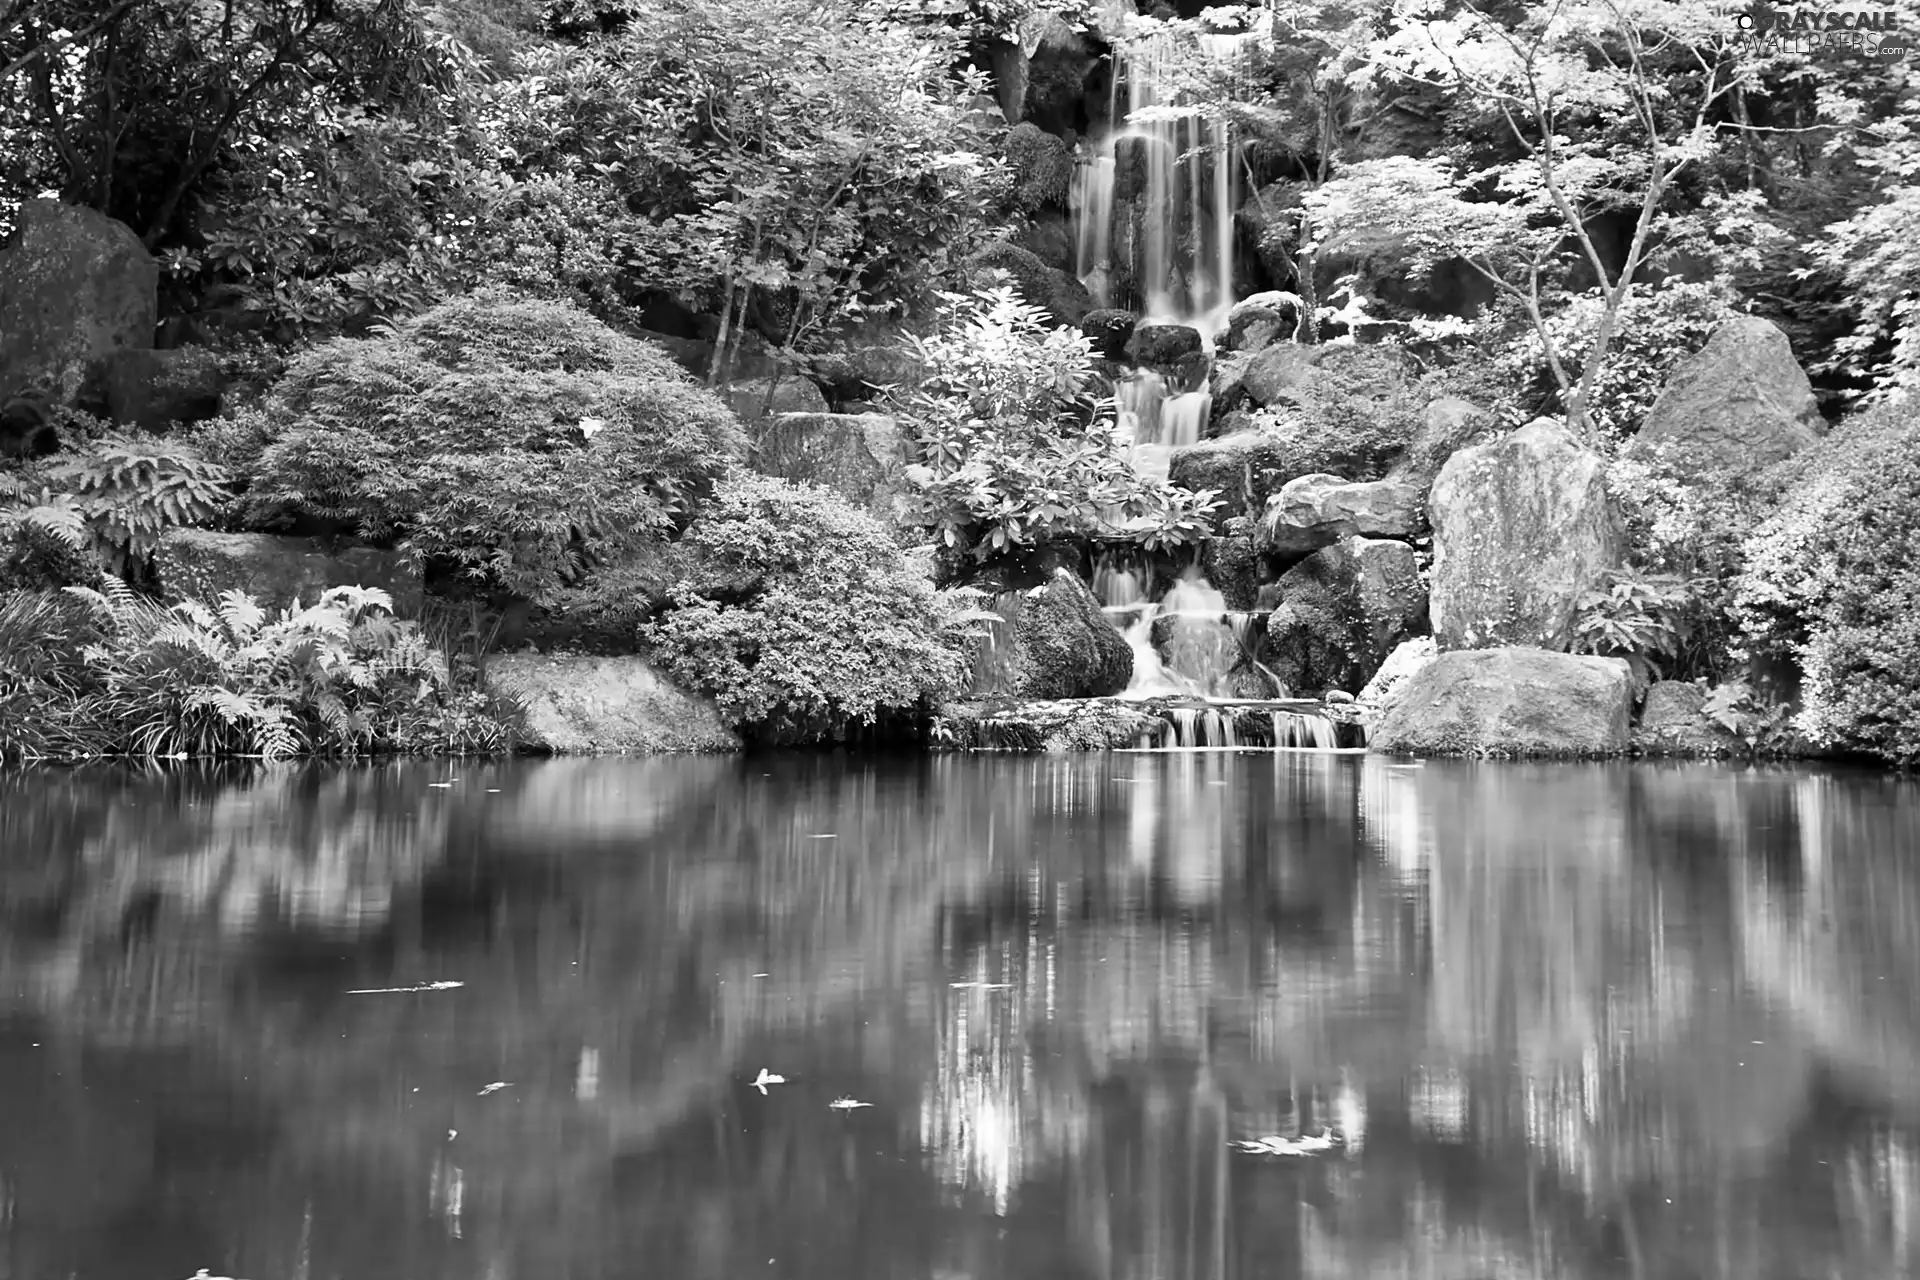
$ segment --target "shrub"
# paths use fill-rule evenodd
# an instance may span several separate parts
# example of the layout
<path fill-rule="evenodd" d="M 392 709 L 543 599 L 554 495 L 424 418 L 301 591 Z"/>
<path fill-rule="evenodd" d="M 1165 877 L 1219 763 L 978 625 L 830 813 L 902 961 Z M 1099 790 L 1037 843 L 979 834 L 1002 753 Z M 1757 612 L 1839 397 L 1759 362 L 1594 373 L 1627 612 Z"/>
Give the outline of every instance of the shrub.
<path fill-rule="evenodd" d="M 1758 529 L 1748 544 L 1748 568 L 1738 585 L 1735 603 L 1746 640 L 1757 654 L 1793 657 L 1801 669 L 1803 702 L 1795 727 L 1816 746 L 1863 752 L 1907 766 L 1920 760 L 1920 429 L 1897 408 L 1885 408 L 1847 422 L 1808 457 L 1790 463 L 1796 479 L 1781 509 Z"/>
<path fill-rule="evenodd" d="M 0 605 L 0 758 L 100 755 L 355 755 L 384 750 L 499 750 L 509 742 L 501 711 L 474 691 L 455 689 L 443 656 L 426 644 L 417 628 L 392 618 L 390 600 L 379 590 L 338 586 L 312 607 L 270 615 L 243 593 L 227 592 L 215 608 L 190 600 L 166 609 L 108 577 L 100 590 L 72 587 L 61 593 L 19 593 Z"/>
<path fill-rule="evenodd" d="M 1689 582 L 1668 575 L 1648 575 L 1630 569 L 1612 571 L 1577 601 L 1571 651 L 1626 660 L 1638 694 L 1666 673 L 1686 643 L 1689 612 L 1694 603 Z"/>
<path fill-rule="evenodd" d="M 1416 440 L 1432 390 L 1424 383 L 1405 378 L 1397 369 L 1367 369 L 1312 372 L 1288 391 L 1291 402 L 1250 412 L 1247 429 L 1261 434 L 1275 470 L 1287 473 L 1282 481 L 1317 472 L 1364 482 L 1382 477 Z"/>
<path fill-rule="evenodd" d="M 71 489 L 108 571 L 125 578 L 142 572 L 166 528 L 208 524 L 218 518 L 231 498 L 229 476 L 225 469 L 204 460 L 196 451 L 155 441 L 109 437 L 88 446 L 81 454 L 52 468 L 53 477 Z"/>
<path fill-rule="evenodd" d="M 740 471 L 727 478 L 684 535 L 689 569 L 670 591 L 668 613 L 641 629 L 665 670 L 714 698 L 730 721 L 777 741 L 829 738 L 855 723 L 872 723 L 882 712 L 909 708 L 952 692 L 964 674 L 955 617 L 945 615 L 929 583 L 913 571 L 883 525 L 827 490 Z"/>
<path fill-rule="evenodd" d="M 371 541 L 391 541 L 472 585 L 543 599 L 596 565 L 676 531 L 728 460 L 744 451 L 744 438 L 732 414 L 663 354 L 598 322 L 573 306 L 487 290 L 450 302 L 366 340 L 336 339 L 298 358 L 262 406 L 203 431 L 208 449 L 246 483 L 238 516 L 247 523 L 272 529 L 309 521 L 334 522 Z"/>
<path fill-rule="evenodd" d="M 1747 540 L 1778 502 L 1778 478 L 1700 469 L 1676 446 L 1661 443 L 1637 457 L 1613 459 L 1608 465 L 1608 487 L 1621 511 L 1627 535 L 1629 565 L 1641 575 L 1670 584 L 1663 601 L 1679 638 L 1678 648 L 1666 655 L 1665 675 L 1671 679 L 1722 678 L 1730 674 L 1741 646 L 1733 608 L 1734 586 L 1746 568 Z"/>
<path fill-rule="evenodd" d="M 1074 169 L 1074 161 L 1063 140 L 1043 131 L 1030 122 L 1021 122 L 1010 131 L 1006 142 L 1008 158 L 1013 167 L 1016 181 L 1014 192 L 1016 204 L 1024 211 L 1033 212 L 1049 204 L 1063 205 L 1068 196 Z"/>
<path fill-rule="evenodd" d="M 913 357 L 929 373 L 906 406 L 922 462 L 909 470 L 920 505 L 919 517 L 940 543 L 985 561 L 1066 537 L 1158 548 L 1189 544 L 1204 537 L 1217 504 L 1214 490 L 1194 491 L 1139 475 L 1124 456 L 1125 441 L 1116 434 L 1110 405 L 1096 405 L 1087 394 L 1093 371 L 1090 341 L 1077 331 L 1049 326 L 1041 309 L 1019 301 L 1009 289 L 993 289 L 968 297 L 949 295 L 946 321 L 932 337 L 912 339 Z"/>

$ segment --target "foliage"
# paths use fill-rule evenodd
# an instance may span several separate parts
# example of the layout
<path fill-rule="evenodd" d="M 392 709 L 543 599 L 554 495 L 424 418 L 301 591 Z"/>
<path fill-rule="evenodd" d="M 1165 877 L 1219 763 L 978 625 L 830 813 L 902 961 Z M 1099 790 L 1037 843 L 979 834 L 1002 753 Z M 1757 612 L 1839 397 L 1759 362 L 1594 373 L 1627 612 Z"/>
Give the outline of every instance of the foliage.
<path fill-rule="evenodd" d="M 1802 672 L 1802 706 L 1794 725 L 1815 746 L 1860 751 L 1905 765 L 1920 760 L 1920 435 L 1909 415 L 1885 408 L 1843 424 L 1811 458 L 1795 461 L 1796 481 L 1778 512 L 1757 530 L 1748 545 L 1748 569 L 1739 582 L 1735 604 L 1748 642 L 1758 656 L 1791 658 Z"/>
<path fill-rule="evenodd" d="M 335 110 L 361 105 L 393 113 L 430 109 L 460 82 L 461 49 L 425 27 L 415 6 L 403 0 L 239 0 L 216 6 L 192 0 L 132 0 L 105 6 L 85 0 L 52 0 L 5 11 L 0 37 L 0 116 L 13 124 L 5 195 L 17 197 L 50 189 L 126 222 L 151 249 L 188 241 L 194 215 L 229 166 L 243 167 L 269 140 L 311 129 Z"/>
<path fill-rule="evenodd" d="M 1735 585 L 1746 568 L 1748 538 L 1770 514 L 1778 499 L 1778 478 L 1702 469 L 1672 444 L 1660 444 L 1608 463 L 1607 485 L 1624 518 L 1630 567 L 1644 575 L 1682 585 L 1682 597 L 1674 600 L 1680 644 L 1666 672 L 1671 679 L 1721 678 L 1736 660 L 1741 647 L 1733 602 Z"/>
<path fill-rule="evenodd" d="M 751 326 L 792 350 L 829 326 L 902 309 L 964 254 L 970 235 L 1005 182 L 1003 166 L 983 160 L 984 140 L 966 112 L 967 98 L 984 83 L 949 74 L 957 47 L 942 33 L 900 25 L 851 3 L 775 0 L 694 5 L 632 0 L 620 33 L 588 44 L 530 52 L 518 81 L 488 104 L 489 130 L 508 154 L 515 177 L 564 174 L 617 210 L 614 252 L 623 271 L 648 289 L 669 293 L 697 313 L 720 316 L 722 348 Z"/>
<path fill-rule="evenodd" d="M 411 625 L 392 618 L 390 600 L 376 588 L 340 587 L 327 591 L 316 605 L 270 615 L 242 592 L 227 592 L 214 607 L 194 600 L 162 608 L 110 576 L 99 589 L 74 587 L 61 594 L 17 593 L 0 606 L 0 749 L 0 757 L 70 757 L 86 755 L 355 755 L 384 750 L 498 750 L 508 742 L 506 730 L 479 695 L 453 689 L 445 661 Z"/>
<path fill-rule="evenodd" d="M 1835 343 L 1826 368 L 1848 365 L 1864 370 L 1873 383 L 1867 402 L 1903 397 L 1920 387 L 1920 184 L 1896 186 L 1880 201 L 1835 224 L 1815 250 L 1818 262 L 1838 275 L 1855 318 L 1852 331 Z M 1902 165 L 1910 179 L 1920 167 L 1911 158 Z"/>
<path fill-rule="evenodd" d="M 1447 156 L 1363 160 L 1306 198 L 1310 222 L 1323 247 L 1364 255 L 1390 253 L 1421 270 L 1453 257 L 1465 262 L 1520 306 L 1537 334 L 1575 430 L 1589 429 L 1589 404 L 1638 274 L 1671 230 L 1667 199 L 1687 170 L 1715 154 L 1714 112 L 1741 81 L 1723 54 L 1733 31 L 1722 8 L 1706 2 L 1652 3 L 1645 0 L 1568 0 L 1520 9 L 1507 21 L 1472 7 L 1444 13 L 1437 4 L 1411 4 L 1373 49 L 1365 75 L 1437 87 L 1462 115 L 1481 114 L 1497 124 L 1519 158 L 1464 170 Z M 1600 292 L 1600 311 L 1582 372 L 1572 372 L 1546 323 L 1547 310 L 1569 267 L 1561 247 L 1569 239 Z M 1633 219 L 1624 260 L 1613 266 L 1598 241 L 1600 220 L 1617 214 Z"/>
<path fill-rule="evenodd" d="M 1287 401 L 1250 412 L 1246 428 L 1261 435 L 1278 478 L 1283 482 L 1307 474 L 1324 473 L 1361 481 L 1380 478 L 1415 442 L 1436 387 L 1425 380 L 1409 379 L 1387 348 L 1351 348 L 1333 366 L 1311 370 L 1287 391 Z"/>
<path fill-rule="evenodd" d="M 1063 537 L 1084 537 L 1157 549 L 1191 544 L 1206 534 L 1217 495 L 1140 477 L 1128 461 L 1107 406 L 1097 406 L 1086 396 L 1092 373 L 1090 340 L 1075 330 L 1048 327 L 1043 309 L 1020 302 L 1009 289 L 990 289 L 971 296 L 943 295 L 948 307 L 942 327 L 929 337 L 909 339 L 914 357 L 929 373 L 907 404 L 921 462 L 910 469 L 922 520 L 945 547 L 964 549 L 980 561 Z"/>
<path fill-rule="evenodd" d="M 173 527 L 211 524 L 231 500 L 228 472 L 189 449 L 150 440 L 107 438 L 52 468 L 52 475 L 71 492 L 109 572 L 124 578 L 139 572 L 153 554 L 165 529 Z"/>
<path fill-rule="evenodd" d="M 927 581 L 909 565 L 883 526 L 830 491 L 745 472 L 729 474 L 687 531 L 682 543 L 691 567 L 671 589 L 665 615 L 640 629 L 666 671 L 714 698 L 727 719 L 777 741 L 804 741 L 832 737 L 849 727 L 950 694 L 962 678 L 963 601 L 945 612 Z"/>
<path fill-rule="evenodd" d="M 1005 147 L 1015 178 L 1014 196 L 1018 207 L 1028 212 L 1036 211 L 1048 204 L 1065 205 L 1073 175 L 1074 162 L 1064 143 L 1058 138 L 1044 132 L 1030 122 L 1022 122 L 1009 132 Z"/>
<path fill-rule="evenodd" d="M 338 522 L 363 538 L 390 540 L 471 586 L 541 599 L 598 565 L 673 534 L 725 464 L 745 449 L 740 429 L 730 412 L 655 348 L 609 329 L 568 304 L 526 300 L 488 289 L 448 303 L 366 340 L 336 339 L 300 356 L 263 406 L 203 430 L 205 444 L 246 485 L 238 518 L 266 528 L 317 520 Z"/>
<path fill-rule="evenodd" d="M 1571 651 L 1624 659 L 1631 670 L 1636 688 L 1641 690 L 1663 675 L 1663 667 L 1681 654 L 1686 640 L 1687 613 L 1692 601 L 1690 584 L 1673 577 L 1648 575 L 1630 569 L 1609 572 L 1596 587 L 1583 594 L 1576 605 Z"/>
<path fill-rule="evenodd" d="M 1702 705 L 1702 713 L 1711 721 L 1739 739 L 1752 751 L 1763 754 L 1781 753 L 1792 747 L 1791 709 L 1786 703 L 1768 700 L 1758 689 L 1745 681 L 1734 681 L 1712 687 Z"/>

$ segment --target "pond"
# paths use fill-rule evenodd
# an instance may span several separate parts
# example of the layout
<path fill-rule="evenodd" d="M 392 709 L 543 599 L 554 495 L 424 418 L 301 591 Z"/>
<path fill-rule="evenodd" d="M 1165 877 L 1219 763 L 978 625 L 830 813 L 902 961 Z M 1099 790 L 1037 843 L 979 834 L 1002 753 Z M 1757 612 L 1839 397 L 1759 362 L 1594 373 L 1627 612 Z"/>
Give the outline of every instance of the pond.
<path fill-rule="evenodd" d="M 104 770 L 1 776 L 0 1276 L 180 1280 L 200 1268 L 248 1280 L 735 1280 L 1222 1280 L 1229 1277 L 1678 1277 L 1889 1280 L 1920 1268 L 1920 785 L 1870 773 L 1734 767 L 1417 764 L 1324 753 L 1206 753 L 872 760 L 801 756 L 274 768 L 144 775 Z"/>

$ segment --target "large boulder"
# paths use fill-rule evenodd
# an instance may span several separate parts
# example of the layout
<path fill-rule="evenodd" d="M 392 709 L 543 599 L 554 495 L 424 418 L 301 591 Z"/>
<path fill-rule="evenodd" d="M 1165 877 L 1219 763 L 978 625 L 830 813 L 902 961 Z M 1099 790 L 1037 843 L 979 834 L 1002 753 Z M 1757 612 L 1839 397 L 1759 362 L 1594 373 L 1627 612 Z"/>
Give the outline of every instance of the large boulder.
<path fill-rule="evenodd" d="M 1357 691 L 1377 670 L 1395 647 L 1426 625 L 1427 601 L 1414 549 L 1404 542 L 1350 537 L 1314 553 L 1282 575 L 1274 587 L 1280 600 L 1267 620 L 1267 664 L 1291 692 Z"/>
<path fill-rule="evenodd" d="M 905 519 L 907 448 L 896 419 L 878 414 L 783 413 L 763 420 L 752 427 L 754 467 L 761 472 L 794 481 L 812 483 L 831 489 L 896 528 Z"/>
<path fill-rule="evenodd" d="M 1448 460 L 1434 484 L 1427 504 L 1434 531 L 1434 561 L 1431 580 L 1433 628 L 1442 649 L 1471 649 L 1506 644 L 1534 644 L 1560 649 L 1569 639 L 1578 600 L 1603 573 L 1620 565 L 1625 543 L 1618 514 L 1605 488 L 1603 460 L 1556 422 L 1541 418 L 1505 438 L 1464 449 Z"/>
<path fill-rule="evenodd" d="M 1229 312 L 1227 327 L 1220 344 L 1223 351 L 1257 353 L 1278 341 L 1290 339 L 1297 327 L 1300 303 L 1293 295 L 1275 291 L 1268 291 L 1250 296 L 1235 304 Z"/>
<path fill-rule="evenodd" d="M 1068 271 L 1049 266 L 1030 250 L 1006 239 L 987 244 L 966 260 L 969 282 L 977 287 L 1005 285 L 999 273 L 1009 277 L 1024 302 L 1046 309 L 1059 325 L 1076 326 L 1094 306 L 1092 297 L 1085 286 Z"/>
<path fill-rule="evenodd" d="M 1169 456 L 1168 477 L 1174 483 L 1192 490 L 1211 489 L 1220 493 L 1223 506 L 1219 514 L 1222 520 L 1238 516 L 1258 517 L 1288 479 L 1288 462 L 1297 455 L 1297 446 L 1266 432 L 1252 431 L 1226 435 L 1175 448 Z"/>
<path fill-rule="evenodd" d="M 1273 342 L 1252 355 L 1239 375 L 1239 385 L 1254 404 L 1266 407 L 1286 402 L 1289 392 L 1307 379 L 1311 372 L 1325 357 L 1330 348 L 1323 345 L 1308 345 L 1287 341 Z"/>
<path fill-rule="evenodd" d="M 128 226 L 89 209 L 38 198 L 21 204 L 14 236 L 0 256 L 0 402 L 17 392 L 38 391 L 53 401 L 96 411 L 105 408 L 103 377 L 107 361 L 117 352 L 152 348 L 156 326 L 158 266 Z"/>
<path fill-rule="evenodd" d="M 109 419 L 150 432 L 162 432 L 174 423 L 194 423 L 218 417 L 228 383 L 217 356 L 205 349 L 192 347 L 166 350 L 125 349 L 111 354 L 104 363 L 102 382 Z"/>
<path fill-rule="evenodd" d="M 1457 397 L 1441 397 L 1429 403 L 1423 412 L 1420 426 L 1405 452 L 1396 462 L 1390 475 L 1413 480 L 1428 489 L 1452 455 L 1491 431 L 1494 425 L 1493 416 L 1477 405 Z"/>
<path fill-rule="evenodd" d="M 1171 324 L 1138 325 L 1128 341 L 1126 354 L 1135 365 L 1158 372 L 1172 391 L 1181 392 L 1199 389 L 1206 378 L 1209 360 L 1201 333 L 1191 326 Z"/>
<path fill-rule="evenodd" d="M 1735 316 L 1717 327 L 1705 348 L 1676 367 L 1630 448 L 1630 452 L 1661 444 L 1675 445 L 1681 456 L 1706 468 L 1741 469 L 1765 466 L 1783 460 L 1818 440 L 1827 430 L 1807 376 L 1795 360 L 1786 334 L 1770 321 L 1754 316 Z"/>
<path fill-rule="evenodd" d="M 331 586 L 359 586 L 383 589 L 391 596 L 397 616 L 417 616 L 424 600 L 419 564 L 401 553 L 358 545 L 337 545 L 326 540 L 262 534 L 218 532 L 180 527 L 163 534 L 153 560 L 163 594 L 173 600 L 189 598 L 211 603 L 227 590 L 240 590 L 253 596 L 262 606 L 277 609 L 296 603 L 310 606 Z"/>
<path fill-rule="evenodd" d="M 1699 684 L 1676 681 L 1657 681 L 1648 688 L 1632 738 L 1636 753 L 1653 756 L 1714 757 L 1730 755 L 1743 745 L 1737 737 L 1705 713 L 1708 691 Z"/>
<path fill-rule="evenodd" d="M 1571 655 L 1530 646 L 1443 652 L 1414 673 L 1370 734 L 1369 749 L 1389 755 L 1435 756 L 1589 758 L 1622 755 L 1628 748 L 1634 681 L 1624 660 Z"/>
<path fill-rule="evenodd" d="M 1311 551 L 1350 536 L 1403 538 L 1415 535 L 1425 526 L 1425 487 L 1409 478 L 1393 476 L 1377 481 L 1355 482 L 1325 473 L 1298 477 L 1286 483 L 1267 505 L 1261 527 L 1270 546 L 1282 552 Z"/>
<path fill-rule="evenodd" d="M 723 751 L 739 749 L 741 741 L 727 728 L 714 705 L 669 683 L 642 658 L 569 655 L 514 654 L 492 656 L 485 669 L 488 689 L 507 695 L 523 708 L 529 745 L 558 754 Z"/>
<path fill-rule="evenodd" d="M 1133 656 L 1128 644 L 1102 611 L 1098 601 L 1077 575 L 1066 569 L 1055 569 L 1045 583 L 1024 591 L 1006 592 L 996 598 L 996 607 L 1004 620 L 982 642 L 974 664 L 973 694 L 980 696 L 1004 696 L 1040 700 L 1118 695 L 1132 678 Z"/>

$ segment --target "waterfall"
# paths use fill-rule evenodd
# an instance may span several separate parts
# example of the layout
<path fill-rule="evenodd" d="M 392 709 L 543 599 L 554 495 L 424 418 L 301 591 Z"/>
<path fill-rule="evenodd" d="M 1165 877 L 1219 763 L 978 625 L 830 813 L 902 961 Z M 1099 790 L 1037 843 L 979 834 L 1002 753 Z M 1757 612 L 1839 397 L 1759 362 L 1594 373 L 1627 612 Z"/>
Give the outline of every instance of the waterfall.
<path fill-rule="evenodd" d="M 1124 115 L 1113 115 L 1113 130 L 1076 170 L 1073 204 L 1076 226 L 1076 272 L 1103 305 L 1113 305 L 1110 284 L 1119 264 L 1113 263 L 1119 144 L 1127 147 L 1129 214 L 1137 220 L 1123 240 L 1135 288 L 1149 322 L 1192 323 L 1208 336 L 1222 326 L 1233 299 L 1233 214 L 1238 186 L 1239 149 L 1225 120 L 1209 119 L 1185 92 L 1198 66 L 1237 68 L 1253 43 L 1271 40 L 1271 15 L 1263 14 L 1247 32 L 1203 34 L 1193 39 L 1153 24 L 1141 29 L 1129 23 L 1130 37 L 1115 44 L 1114 111 L 1118 113 L 1124 83 Z"/>
<path fill-rule="evenodd" d="M 971 696 L 1007 695 L 1012 692 L 1011 662 L 1016 652 L 1013 637 L 1024 594 L 1019 591 L 1004 591 L 995 594 L 989 607 L 996 617 L 986 623 L 986 634 L 974 650 L 970 689 Z"/>
<path fill-rule="evenodd" d="M 1216 694 L 1230 671 L 1240 663 L 1244 651 L 1223 595 L 1194 569 L 1188 569 L 1158 603 L 1140 606 L 1123 632 L 1134 655 L 1133 677 L 1122 697 L 1135 700 L 1167 696 L 1207 697 Z M 1165 659 L 1153 641 L 1154 625 L 1162 619 L 1169 620 Z"/>
<path fill-rule="evenodd" d="M 1083 155 L 1076 167 L 1071 194 L 1071 207 L 1075 231 L 1075 273 L 1100 307 L 1112 306 L 1110 255 L 1115 160 L 1109 148 L 1104 154 Z"/>

